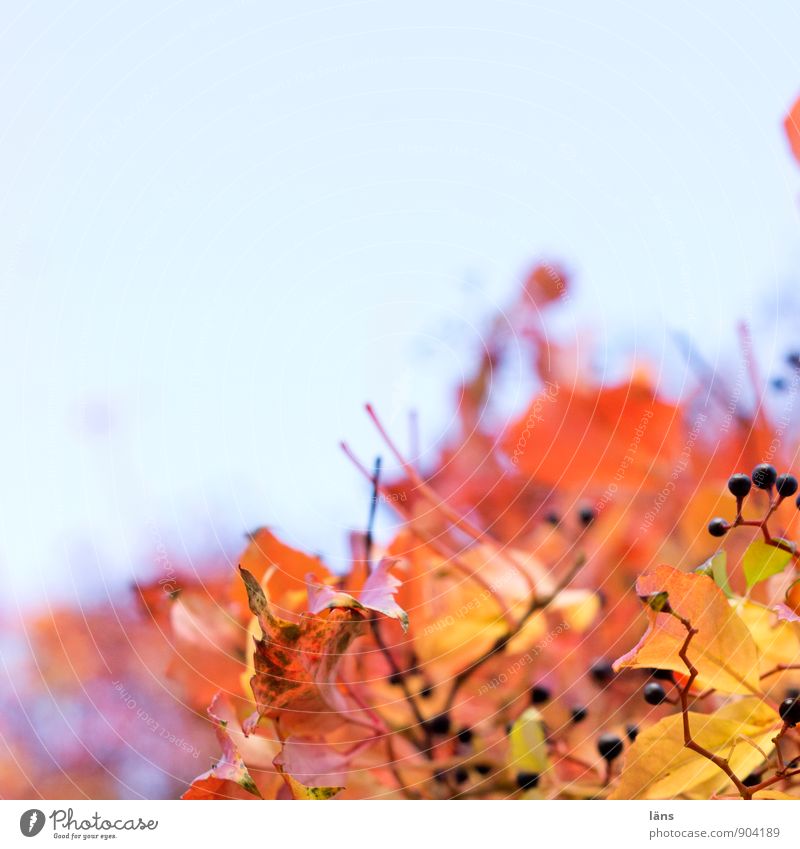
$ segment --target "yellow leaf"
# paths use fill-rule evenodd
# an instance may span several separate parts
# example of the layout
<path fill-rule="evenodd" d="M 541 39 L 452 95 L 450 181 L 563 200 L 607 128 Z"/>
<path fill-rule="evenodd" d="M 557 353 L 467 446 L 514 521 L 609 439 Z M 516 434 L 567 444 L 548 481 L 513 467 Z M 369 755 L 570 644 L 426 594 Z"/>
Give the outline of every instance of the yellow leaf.
<path fill-rule="evenodd" d="M 743 559 L 743 569 L 748 588 L 771 577 L 783 571 L 792 558 L 791 552 L 766 543 L 760 539 L 750 544 L 745 552 Z"/>
<path fill-rule="evenodd" d="M 596 619 L 601 609 L 601 598 L 596 592 L 586 589 L 567 589 L 559 593 L 547 609 L 554 612 L 560 612 L 570 629 L 582 633 L 586 631 Z"/>
<path fill-rule="evenodd" d="M 530 617 L 516 635 L 511 639 L 507 645 L 506 650 L 507 655 L 511 655 L 522 654 L 528 651 L 544 638 L 548 634 L 547 619 L 546 614 L 538 613 Z"/>
<path fill-rule="evenodd" d="M 663 799 L 684 796 L 705 798 L 731 785 L 727 776 L 708 759 L 684 747 L 683 714 L 678 713 L 669 716 L 641 732 L 627 752 L 624 769 L 610 799 Z M 749 697 L 729 704 L 712 714 L 689 713 L 690 729 L 694 740 L 711 752 L 727 758 L 736 742 L 730 761 L 731 768 L 742 779 L 764 762 L 764 757 L 759 750 L 741 738 L 747 737 L 768 755 L 773 746 L 771 741 L 780 725 L 778 714 L 758 699 Z"/>
<path fill-rule="evenodd" d="M 719 551 L 694 571 L 700 574 L 704 574 L 712 578 L 729 599 L 734 595 L 730 587 L 727 571 L 727 556 L 725 550 Z"/>
<path fill-rule="evenodd" d="M 636 583 L 639 596 L 651 598 L 667 593 L 670 610 L 687 620 L 697 631 L 689 645 L 688 656 L 699 672 L 697 687 L 713 688 L 726 693 L 758 694 L 760 690 L 758 651 L 745 623 L 731 608 L 724 594 L 710 577 L 700 574 L 687 574 L 669 566 L 661 565 L 647 571 Z M 679 655 L 688 631 L 675 615 L 648 608 L 649 628 L 636 647 L 617 661 L 614 668 L 654 668 L 669 669 L 687 674 L 687 667 Z"/>
<path fill-rule="evenodd" d="M 747 626 L 759 652 L 759 668 L 762 673 L 773 669 L 780 664 L 795 664 L 800 656 L 800 642 L 795 628 L 789 622 L 778 620 L 774 611 L 763 605 L 750 600 L 731 604 Z"/>
<path fill-rule="evenodd" d="M 247 665 L 240 677 L 240 681 L 243 692 L 247 698 L 253 699 L 252 691 L 250 686 L 250 682 L 255 673 L 255 667 L 254 654 L 251 648 L 254 642 L 260 635 L 261 629 L 257 618 L 253 616 L 250 621 L 246 635 L 245 650 L 247 661 Z"/>
<path fill-rule="evenodd" d="M 416 607 L 418 622 L 424 618 L 426 624 L 414 632 L 414 647 L 420 663 L 430 669 L 434 675 L 449 675 L 454 667 L 459 667 L 469 663 L 490 649 L 508 631 L 500 607 L 491 593 L 466 578 L 438 555 L 431 555 L 425 565 L 425 570 L 420 577 L 420 604 L 424 606 L 424 614 Z M 476 551 L 470 559 L 469 552 L 461 559 L 478 569 L 480 551 Z"/>
<path fill-rule="evenodd" d="M 547 749 L 545 729 L 540 712 L 536 708 L 530 707 L 514 723 L 510 732 L 510 765 L 518 772 L 528 772 L 540 774 L 546 771 L 550 765 Z"/>
<path fill-rule="evenodd" d="M 792 800 L 797 801 L 798 797 L 796 796 L 792 796 L 783 792 L 772 789 L 766 789 L 756 793 L 753 797 L 753 799 L 760 800 Z"/>
<path fill-rule="evenodd" d="M 331 799 L 344 789 L 343 787 L 309 787 L 301 783 L 285 772 L 282 775 L 288 786 L 294 799 L 301 800 L 324 800 Z"/>

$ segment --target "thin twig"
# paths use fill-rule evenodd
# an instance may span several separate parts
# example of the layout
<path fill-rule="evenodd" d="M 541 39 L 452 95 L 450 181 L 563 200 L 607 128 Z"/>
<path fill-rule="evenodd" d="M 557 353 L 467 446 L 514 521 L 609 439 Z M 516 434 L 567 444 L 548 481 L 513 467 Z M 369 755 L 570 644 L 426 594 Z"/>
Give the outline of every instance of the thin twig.
<path fill-rule="evenodd" d="M 415 698 L 408 685 L 405 674 L 398 665 L 380 632 L 377 617 L 373 616 L 370 620 L 372 634 L 379 649 L 389 665 L 392 675 L 399 684 L 403 692 L 404 697 L 410 708 L 415 720 L 425 735 L 425 742 L 421 741 L 409 731 L 409 736 L 417 748 L 430 759 L 432 758 L 431 750 L 432 744 L 430 734 L 427 730 L 424 717 L 421 712 Z"/>
<path fill-rule="evenodd" d="M 785 671 L 796 670 L 800 669 L 800 664 L 779 664 L 775 667 L 760 675 L 760 679 L 763 680 L 771 676 Z"/>
<path fill-rule="evenodd" d="M 737 789 L 741 797 L 748 800 L 752 798 L 753 789 L 746 786 L 734 773 L 727 759 L 723 758 L 707 749 L 695 741 L 692 736 L 689 717 L 689 693 L 699 673 L 688 657 L 688 648 L 692 639 L 698 632 L 687 619 L 677 616 L 687 631 L 687 635 L 679 652 L 679 656 L 686 666 L 689 676 L 684 686 L 679 688 L 683 726 L 684 746 L 709 760 L 725 773 Z"/>
<path fill-rule="evenodd" d="M 783 496 L 778 495 L 771 498 L 767 513 L 760 519 L 744 519 L 742 513 L 742 506 L 743 498 L 737 499 L 737 513 L 733 522 L 728 524 L 728 528 L 745 527 L 753 527 L 761 530 L 765 543 L 787 552 L 796 560 L 800 560 L 795 546 L 782 539 L 773 537 L 769 529 L 769 521 L 783 501 Z"/>
<path fill-rule="evenodd" d="M 427 737 L 423 743 L 417 739 L 416 735 L 409 731 L 409 737 L 420 750 L 426 752 L 430 750 L 431 746 L 430 734 L 425 730 L 424 718 L 409 687 L 403 670 L 401 670 L 394 657 L 381 635 L 377 618 L 374 614 L 370 620 L 370 624 L 374 639 L 380 651 L 386 660 L 395 679 L 400 685 L 406 700 L 416 721 Z M 375 461 L 373 473 L 371 477 L 372 489 L 365 539 L 365 558 L 368 570 L 372 571 L 372 554 L 374 526 L 377 504 L 380 491 L 381 459 L 379 455 Z"/>
<path fill-rule="evenodd" d="M 486 532 L 480 529 L 450 506 L 419 474 L 412 464 L 407 461 L 387 431 L 371 404 L 366 404 L 366 410 L 380 435 L 419 493 L 433 508 L 437 510 L 455 527 L 459 528 L 478 543 L 488 540 L 499 547 L 499 543 Z M 509 565 L 518 572 L 526 583 L 529 591 L 534 592 L 534 584 L 532 578 L 512 553 L 499 548 L 498 552 Z"/>
<path fill-rule="evenodd" d="M 446 711 L 451 709 L 459 689 L 470 676 L 493 657 L 503 651 L 511 640 L 520 632 L 531 616 L 547 608 L 552 602 L 572 581 L 585 563 L 585 556 L 580 552 L 568 571 L 561 579 L 553 590 L 545 597 L 533 598 L 530 605 L 518 622 L 496 641 L 493 646 L 478 658 L 460 671 L 454 676 L 446 702 Z"/>
<path fill-rule="evenodd" d="M 399 502 L 389 497 L 388 502 L 405 521 L 409 524 L 416 535 L 439 555 L 448 561 L 466 577 L 471 579 L 477 584 L 497 603 L 501 610 L 502 616 L 510 627 L 513 623 L 513 617 L 507 605 L 500 595 L 496 593 L 492 585 L 481 576 L 478 571 L 462 560 L 458 554 L 446 550 L 431 536 L 417 526 L 412 515 L 404 511 Z M 346 443 L 341 441 L 340 446 L 347 457 L 368 480 L 372 480 L 372 476 Z M 390 495 L 389 490 L 381 483 L 378 490 L 383 494 Z"/>
<path fill-rule="evenodd" d="M 381 457 L 377 456 L 375 461 L 372 479 L 372 489 L 368 519 L 365 537 L 365 558 L 369 571 L 372 572 L 372 565 L 371 561 L 373 544 L 374 527 L 378 498 L 380 490 Z"/>

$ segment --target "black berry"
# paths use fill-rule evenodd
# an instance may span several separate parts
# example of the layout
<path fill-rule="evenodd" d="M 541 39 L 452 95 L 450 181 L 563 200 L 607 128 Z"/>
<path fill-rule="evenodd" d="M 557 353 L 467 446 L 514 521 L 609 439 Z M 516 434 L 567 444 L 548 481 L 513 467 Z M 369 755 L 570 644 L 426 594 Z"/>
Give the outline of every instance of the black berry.
<path fill-rule="evenodd" d="M 788 726 L 794 726 L 800 723 L 800 699 L 796 698 L 786 698 L 781 704 L 779 708 L 779 715 Z"/>
<path fill-rule="evenodd" d="M 619 757 L 623 751 L 623 742 L 617 735 L 610 733 L 604 733 L 598 738 L 597 747 L 599 753 L 606 761 L 611 762 Z"/>
<path fill-rule="evenodd" d="M 516 782 L 519 788 L 525 790 L 534 788 L 538 785 L 540 777 L 538 773 L 528 772 L 519 772 L 516 777 Z"/>
<path fill-rule="evenodd" d="M 771 464 L 763 463 L 758 465 L 754 468 L 751 476 L 753 484 L 760 489 L 764 490 L 769 489 L 774 485 L 777 477 L 777 471 Z"/>
<path fill-rule="evenodd" d="M 490 650 L 490 653 L 493 654 L 498 653 L 504 649 L 507 644 L 510 640 L 510 636 L 507 634 L 498 638 Z"/>
<path fill-rule="evenodd" d="M 467 744 L 471 742 L 473 738 L 473 733 L 472 729 L 468 728 L 462 728 L 457 734 L 458 740 L 462 743 Z"/>
<path fill-rule="evenodd" d="M 708 532 L 715 537 L 721 537 L 725 535 L 730 528 L 728 522 L 722 518 L 718 517 L 712 519 L 708 526 Z"/>
<path fill-rule="evenodd" d="M 659 680 L 673 682 L 674 678 L 673 671 L 666 669 L 653 669 L 651 674 L 654 679 Z"/>
<path fill-rule="evenodd" d="M 463 767 L 457 767 L 453 772 L 453 776 L 456 784 L 462 784 L 468 780 L 469 775 L 467 769 Z"/>
<path fill-rule="evenodd" d="M 579 509 L 578 516 L 579 520 L 584 526 L 588 526 L 595 518 L 595 510 L 590 506 L 585 506 Z"/>
<path fill-rule="evenodd" d="M 451 722 L 448 714 L 443 713 L 427 721 L 426 726 L 431 733 L 439 735 L 445 735 L 449 733 L 451 726 Z"/>
<path fill-rule="evenodd" d="M 595 683 L 599 685 L 603 685 L 609 682 L 615 676 L 611 662 L 605 659 L 601 659 L 594 662 L 590 670 L 590 674 Z"/>
<path fill-rule="evenodd" d="M 550 690 L 546 687 L 542 685 L 535 685 L 531 688 L 530 695 L 531 703 L 535 705 L 544 703 L 550 700 L 551 696 Z"/>
<path fill-rule="evenodd" d="M 571 709 L 571 716 L 573 723 L 577 724 L 585 720 L 588 715 L 588 709 L 583 706 L 576 706 Z"/>
<path fill-rule="evenodd" d="M 630 742 L 633 743 L 636 739 L 639 733 L 638 727 L 634 724 L 628 724 L 626 727 L 626 734 Z"/>
<path fill-rule="evenodd" d="M 646 684 L 643 690 L 644 700 L 651 705 L 658 705 L 663 703 L 666 699 L 666 693 L 663 686 L 657 682 L 651 682 Z"/>
<path fill-rule="evenodd" d="M 781 474 L 776 479 L 775 485 L 777 493 L 782 497 L 790 497 L 796 493 L 798 489 L 798 483 L 797 478 L 790 474 Z"/>
<path fill-rule="evenodd" d="M 733 475 L 729 478 L 727 486 L 732 495 L 738 498 L 743 498 L 747 496 L 751 489 L 751 480 L 746 474 L 738 473 Z"/>
<path fill-rule="evenodd" d="M 758 785 L 762 780 L 762 775 L 757 773 L 751 773 L 742 780 L 742 783 L 747 787 L 752 787 Z"/>

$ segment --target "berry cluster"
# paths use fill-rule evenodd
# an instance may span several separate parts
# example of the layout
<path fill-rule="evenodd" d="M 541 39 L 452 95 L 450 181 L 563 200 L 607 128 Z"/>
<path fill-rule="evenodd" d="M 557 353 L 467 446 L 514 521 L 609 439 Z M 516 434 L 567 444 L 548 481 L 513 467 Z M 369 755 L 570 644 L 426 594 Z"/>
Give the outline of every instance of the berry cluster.
<path fill-rule="evenodd" d="M 741 525 L 750 525 L 762 527 L 766 531 L 766 523 L 768 519 L 784 499 L 794 496 L 798 491 L 798 481 L 796 477 L 787 473 L 779 474 L 773 465 L 763 463 L 756 466 L 750 475 L 739 473 L 732 475 L 727 482 L 728 489 L 737 501 L 736 519 L 732 523 L 720 517 L 713 518 L 708 526 L 709 533 L 715 537 L 722 537 L 732 528 Z M 767 493 L 771 499 L 768 514 L 761 520 L 745 520 L 742 515 L 742 507 L 753 486 Z M 800 495 L 795 500 L 796 505 L 800 510 Z"/>

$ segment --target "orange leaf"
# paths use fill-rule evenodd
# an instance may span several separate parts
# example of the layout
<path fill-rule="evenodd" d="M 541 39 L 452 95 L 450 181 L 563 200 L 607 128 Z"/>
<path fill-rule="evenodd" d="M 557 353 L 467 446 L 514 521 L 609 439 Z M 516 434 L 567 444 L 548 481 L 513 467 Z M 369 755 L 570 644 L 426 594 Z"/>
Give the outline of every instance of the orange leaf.
<path fill-rule="evenodd" d="M 697 632 L 690 642 L 688 656 L 699 672 L 697 683 L 702 688 L 714 688 L 727 693 L 754 694 L 760 692 L 758 651 L 746 625 L 730 606 L 724 594 L 710 577 L 698 574 L 688 574 L 662 564 L 645 573 L 637 582 L 637 592 L 643 597 L 666 592 L 673 611 L 687 620 Z M 660 668 L 685 673 L 688 669 L 678 654 L 687 636 L 687 630 L 676 617 L 667 613 L 658 613 L 648 607 L 649 628 L 636 647 L 617 661 L 614 668 Z"/>
<path fill-rule="evenodd" d="M 255 640 L 254 671 L 251 684 L 257 707 L 257 712 L 244 723 L 245 733 L 250 733 L 264 715 L 276 718 L 284 711 L 303 712 L 338 711 L 343 705 L 333 679 L 339 662 L 354 639 L 363 632 L 365 615 L 357 608 L 341 607 L 331 610 L 328 617 L 304 616 L 299 623 L 288 622 L 273 615 L 263 589 L 251 573 L 240 567 L 240 571 L 246 587 L 251 611 L 257 617 L 263 636 Z"/>
<path fill-rule="evenodd" d="M 605 489 L 611 482 L 620 481 L 616 486 L 634 489 L 659 470 L 659 460 L 672 463 L 681 451 L 683 426 L 679 408 L 656 397 L 654 389 L 641 377 L 634 377 L 629 382 L 598 390 L 593 387 L 563 388 L 556 384 L 548 385 L 504 437 L 504 445 L 514 465 L 534 480 L 560 488 L 601 486 Z"/>
<path fill-rule="evenodd" d="M 318 580 L 324 580 L 330 574 L 320 559 L 286 545 L 269 530 L 265 528 L 261 528 L 250 534 L 250 542 L 241 556 L 239 565 L 253 575 L 261 583 L 268 584 L 271 596 L 283 605 L 294 596 L 300 599 L 304 595 L 306 575 L 311 574 Z M 232 591 L 234 601 L 245 609 L 247 602 L 247 597 L 243 586 L 237 581 Z"/>
<path fill-rule="evenodd" d="M 784 120 L 784 127 L 792 152 L 799 163 L 800 161 L 800 98 L 798 98 Z"/>

